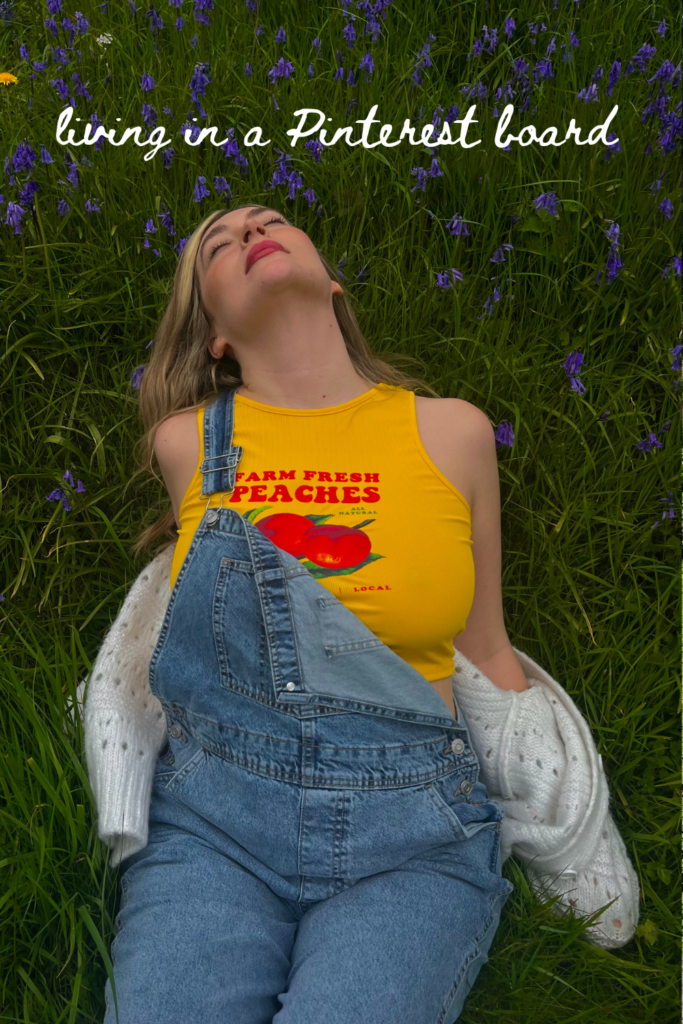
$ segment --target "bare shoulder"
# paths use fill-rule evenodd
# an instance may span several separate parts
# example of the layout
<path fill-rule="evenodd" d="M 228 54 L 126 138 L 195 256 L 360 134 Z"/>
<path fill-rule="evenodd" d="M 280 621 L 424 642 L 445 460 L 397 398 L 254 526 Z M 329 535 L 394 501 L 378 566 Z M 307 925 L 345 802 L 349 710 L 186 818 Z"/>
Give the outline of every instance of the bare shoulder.
<path fill-rule="evenodd" d="M 161 423 L 156 432 L 153 447 L 175 513 L 176 521 L 179 525 L 179 510 L 182 499 L 192 479 L 199 460 L 199 435 L 197 427 L 197 410 L 190 410 L 177 413 L 169 417 Z"/>
<path fill-rule="evenodd" d="M 470 402 L 456 398 L 436 398 L 416 396 L 416 413 L 420 438 L 430 458 L 473 507 L 476 499 L 477 486 L 481 478 L 482 461 L 496 462 L 494 428 L 486 413 Z"/>
<path fill-rule="evenodd" d="M 173 463 L 186 454 L 195 454 L 198 458 L 199 448 L 199 438 L 196 424 L 197 414 L 196 410 L 178 412 L 165 420 L 158 427 L 154 440 L 154 450 L 160 465 Z"/>
<path fill-rule="evenodd" d="M 425 422 L 433 422 L 445 427 L 454 426 L 471 431 L 476 435 L 477 430 L 485 435 L 487 430 L 494 431 L 491 422 L 486 414 L 475 405 L 465 400 L 456 398 L 436 398 L 416 396 L 416 408 L 420 417 L 424 417 Z"/>

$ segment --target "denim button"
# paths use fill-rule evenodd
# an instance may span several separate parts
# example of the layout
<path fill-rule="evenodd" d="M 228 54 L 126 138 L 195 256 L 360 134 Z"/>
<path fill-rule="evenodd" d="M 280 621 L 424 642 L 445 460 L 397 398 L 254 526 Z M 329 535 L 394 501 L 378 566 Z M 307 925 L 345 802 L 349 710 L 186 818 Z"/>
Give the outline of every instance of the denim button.
<path fill-rule="evenodd" d="M 473 786 L 471 782 L 467 779 L 461 783 L 460 790 L 463 794 L 468 795 L 472 790 Z"/>
<path fill-rule="evenodd" d="M 295 683 L 294 683 L 290 681 L 286 684 L 286 688 L 288 691 L 292 691 L 296 689 Z"/>
<path fill-rule="evenodd" d="M 206 516 L 206 525 L 213 525 L 218 522 L 219 516 L 218 512 L 214 511 L 209 511 Z"/>
<path fill-rule="evenodd" d="M 457 754 L 461 754 L 465 748 L 465 744 L 461 738 L 457 738 L 452 741 L 451 745 L 451 749 L 453 753 Z"/>
<path fill-rule="evenodd" d="M 181 727 L 177 724 L 174 724 L 170 730 L 170 734 L 176 739 L 180 737 L 182 733 Z"/>

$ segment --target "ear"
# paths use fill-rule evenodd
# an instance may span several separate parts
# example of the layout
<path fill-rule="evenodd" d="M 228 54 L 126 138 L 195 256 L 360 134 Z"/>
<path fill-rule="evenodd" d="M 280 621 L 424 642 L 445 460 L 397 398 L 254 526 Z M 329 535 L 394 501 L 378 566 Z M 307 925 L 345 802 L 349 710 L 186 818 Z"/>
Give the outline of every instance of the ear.
<path fill-rule="evenodd" d="M 331 280 L 331 295 L 344 295 L 344 290 L 341 285 L 337 282 Z"/>
<path fill-rule="evenodd" d="M 212 336 L 208 342 L 208 351 L 215 359 L 219 360 L 225 355 L 233 359 L 235 358 L 231 347 L 224 338 L 217 336 Z"/>

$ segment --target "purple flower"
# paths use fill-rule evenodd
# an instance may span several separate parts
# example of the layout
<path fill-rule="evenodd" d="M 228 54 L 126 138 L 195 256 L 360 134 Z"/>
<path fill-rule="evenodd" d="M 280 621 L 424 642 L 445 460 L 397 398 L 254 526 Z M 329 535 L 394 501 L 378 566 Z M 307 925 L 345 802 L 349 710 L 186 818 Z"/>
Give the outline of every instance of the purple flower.
<path fill-rule="evenodd" d="M 464 237 L 470 235 L 466 225 L 460 214 L 455 214 L 452 219 L 448 222 L 446 226 L 454 237 Z"/>
<path fill-rule="evenodd" d="M 567 357 L 563 366 L 568 376 L 576 375 L 580 372 L 580 368 L 583 363 L 583 354 L 577 350 L 572 350 Z"/>
<path fill-rule="evenodd" d="M 0 603 L 4 603 L 6 599 L 4 593 L 0 594 Z"/>
<path fill-rule="evenodd" d="M 152 76 L 146 73 L 143 73 L 141 81 L 141 88 L 143 92 L 148 92 L 152 91 L 155 87 L 155 82 Z"/>
<path fill-rule="evenodd" d="M 25 214 L 25 209 L 18 204 L 8 201 L 7 206 L 6 216 L 4 221 L 5 225 L 9 224 L 13 226 L 15 235 L 18 235 L 22 233 L 20 227 L 21 219 Z"/>
<path fill-rule="evenodd" d="M 131 385 L 134 389 L 139 390 L 141 385 L 141 381 L 145 370 L 145 366 L 141 365 L 136 368 L 133 373 L 131 381 Z"/>
<path fill-rule="evenodd" d="M 658 209 L 663 215 L 666 219 L 670 219 L 673 217 L 673 213 L 674 209 L 673 205 L 669 199 L 666 198 L 659 204 Z"/>
<path fill-rule="evenodd" d="M 68 483 L 70 487 L 74 488 L 74 482 L 71 470 L 67 469 L 63 475 L 62 479 Z"/>
<path fill-rule="evenodd" d="M 295 69 L 292 63 L 281 57 L 276 64 L 268 73 L 267 76 L 272 85 L 278 78 L 282 77 L 289 79 L 292 73 Z"/>
<path fill-rule="evenodd" d="M 150 29 L 153 34 L 163 29 L 164 25 L 163 20 L 155 9 L 151 5 L 145 16 L 146 18 L 150 19 Z"/>
<path fill-rule="evenodd" d="M 96 200 L 88 200 L 85 204 L 85 212 L 89 214 L 92 213 L 97 213 L 101 212 L 101 207 L 98 205 Z"/>
<path fill-rule="evenodd" d="M 193 198 L 194 202 L 199 202 L 204 198 L 208 197 L 211 194 L 206 186 L 206 178 L 203 176 L 198 176 Z"/>
<path fill-rule="evenodd" d="M 636 446 L 636 450 L 640 450 L 650 454 L 653 448 L 662 448 L 662 444 L 657 439 L 655 433 L 649 431 L 647 438 L 639 441 Z"/>
<path fill-rule="evenodd" d="M 12 159 L 12 163 L 13 167 L 16 172 L 27 171 L 32 171 L 38 157 L 28 142 L 24 141 L 16 149 Z"/>
<path fill-rule="evenodd" d="M 533 200 L 536 211 L 544 209 L 552 216 L 556 216 L 557 210 L 558 197 L 554 191 L 549 193 L 541 193 L 537 198 Z"/>
<path fill-rule="evenodd" d="M 674 272 L 679 279 L 681 275 L 681 256 L 672 256 L 671 260 L 673 265 Z M 664 278 L 668 278 L 669 272 L 672 268 L 671 266 L 667 266 L 661 274 Z"/>
<path fill-rule="evenodd" d="M 86 489 L 83 483 L 79 478 L 77 481 L 76 492 L 79 493 L 85 493 Z"/>
<path fill-rule="evenodd" d="M 275 43 L 281 43 L 286 42 L 287 37 L 284 28 L 280 26 L 274 40 Z"/>
<path fill-rule="evenodd" d="M 512 250 L 513 246 L 509 243 L 503 243 L 494 253 L 489 262 L 499 263 L 503 262 L 507 262 L 504 254 L 504 250 Z"/>
<path fill-rule="evenodd" d="M 495 431 L 495 440 L 497 449 L 505 445 L 511 448 L 513 447 L 515 438 L 513 426 L 509 421 L 503 420 Z"/>
<path fill-rule="evenodd" d="M 304 148 L 309 150 L 316 163 L 322 163 L 322 154 L 326 148 L 324 144 L 318 139 L 308 140 L 304 145 Z"/>
<path fill-rule="evenodd" d="M 351 21 L 350 21 L 343 27 L 342 34 L 347 41 L 348 49 L 352 49 L 356 38 L 356 32 Z M 352 14 L 350 17 L 354 17 Z"/>
<path fill-rule="evenodd" d="M 230 186 L 224 176 L 216 176 L 214 179 L 214 191 L 220 195 L 221 195 L 227 192 L 229 197 L 232 198 L 232 191 Z"/>
<path fill-rule="evenodd" d="M 674 360 L 674 362 L 670 368 L 673 371 L 679 371 L 681 367 L 681 360 L 680 356 L 683 349 L 683 345 L 680 344 L 670 349 L 669 348 L 669 353 Z"/>
<path fill-rule="evenodd" d="M 413 192 L 418 189 L 425 191 L 426 189 L 427 174 L 426 170 L 420 167 L 411 169 L 411 176 L 415 176 L 417 179 L 417 184 L 409 191 Z"/>
<path fill-rule="evenodd" d="M 365 82 L 369 82 L 369 76 L 374 73 L 374 64 L 372 56 L 370 52 L 366 52 L 359 65 L 359 71 L 365 72 Z"/>
<path fill-rule="evenodd" d="M 59 488 L 52 491 L 47 497 L 48 501 L 53 502 L 62 501 L 62 506 L 64 511 L 71 511 L 71 506 L 67 497 L 62 489 Z"/>

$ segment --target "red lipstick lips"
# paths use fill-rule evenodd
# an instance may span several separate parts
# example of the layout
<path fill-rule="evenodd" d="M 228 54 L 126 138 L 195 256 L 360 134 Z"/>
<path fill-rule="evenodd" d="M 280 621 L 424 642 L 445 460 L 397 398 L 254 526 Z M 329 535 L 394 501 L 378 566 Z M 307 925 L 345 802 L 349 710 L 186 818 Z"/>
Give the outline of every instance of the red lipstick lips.
<path fill-rule="evenodd" d="M 275 241 L 268 239 L 253 245 L 249 252 L 247 257 L 246 270 L 248 272 L 255 260 L 265 253 L 272 251 L 286 251 L 283 246 Z"/>

